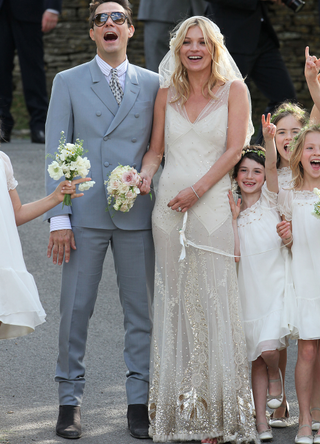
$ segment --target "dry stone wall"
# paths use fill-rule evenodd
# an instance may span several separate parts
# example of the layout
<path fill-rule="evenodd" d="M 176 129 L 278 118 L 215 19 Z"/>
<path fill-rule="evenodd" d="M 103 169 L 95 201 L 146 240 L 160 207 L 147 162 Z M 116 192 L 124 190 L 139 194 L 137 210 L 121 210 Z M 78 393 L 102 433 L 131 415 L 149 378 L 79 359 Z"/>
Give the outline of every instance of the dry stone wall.
<path fill-rule="evenodd" d="M 304 49 L 306 45 L 310 45 L 310 52 L 320 56 L 320 35 L 318 5 L 318 0 L 306 0 L 306 5 L 298 14 L 294 14 L 287 6 L 270 5 L 270 14 L 281 43 L 281 51 L 294 83 L 300 103 L 309 109 L 311 106 L 311 99 L 303 76 L 304 60 Z M 50 92 L 52 81 L 56 73 L 92 59 L 95 54 L 95 45 L 89 37 L 88 24 L 88 0 L 63 0 L 63 10 L 57 28 L 49 34 L 44 36 L 45 50 L 45 57 L 48 91 Z M 129 60 L 136 65 L 144 66 L 143 35 L 143 24 L 136 19 L 139 4 L 139 0 L 131 0 L 133 9 L 136 32 L 129 44 L 128 51 Z M 252 85 L 251 92 L 252 96 L 254 120 L 257 122 L 266 104 L 266 100 L 260 92 Z M 18 93 L 22 91 L 18 62 L 16 58 L 16 66 L 14 76 L 14 80 Z"/>

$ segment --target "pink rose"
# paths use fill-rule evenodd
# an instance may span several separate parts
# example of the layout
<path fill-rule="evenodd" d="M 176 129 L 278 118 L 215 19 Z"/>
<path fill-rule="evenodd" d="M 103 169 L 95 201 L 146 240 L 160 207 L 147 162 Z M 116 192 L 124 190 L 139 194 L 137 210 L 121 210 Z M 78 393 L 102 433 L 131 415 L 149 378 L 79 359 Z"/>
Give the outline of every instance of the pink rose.
<path fill-rule="evenodd" d="M 132 171 L 126 171 L 128 172 L 124 172 L 122 176 L 122 182 L 130 186 L 136 186 L 139 184 L 140 180 L 140 179 L 138 174 Z"/>

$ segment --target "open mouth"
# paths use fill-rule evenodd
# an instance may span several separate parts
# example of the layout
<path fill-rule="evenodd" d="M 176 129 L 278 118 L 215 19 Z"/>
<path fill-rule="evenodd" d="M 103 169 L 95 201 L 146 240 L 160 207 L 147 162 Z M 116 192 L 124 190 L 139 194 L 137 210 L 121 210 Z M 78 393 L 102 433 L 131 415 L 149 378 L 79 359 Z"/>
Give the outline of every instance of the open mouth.
<path fill-rule="evenodd" d="M 200 56 L 188 56 L 188 59 L 191 60 L 200 60 L 203 58 Z"/>
<path fill-rule="evenodd" d="M 312 167 L 313 170 L 319 170 L 320 168 L 320 160 L 312 160 L 310 163 Z"/>
<path fill-rule="evenodd" d="M 248 187 L 251 187 L 255 185 L 255 183 L 247 182 L 243 182 L 244 185 Z"/>
<path fill-rule="evenodd" d="M 107 41 L 114 41 L 118 39 L 118 37 L 114 32 L 108 31 L 104 34 L 104 40 Z"/>
<path fill-rule="evenodd" d="M 284 144 L 284 148 L 285 152 L 288 152 L 289 150 L 289 144 L 286 144 L 285 146 Z"/>

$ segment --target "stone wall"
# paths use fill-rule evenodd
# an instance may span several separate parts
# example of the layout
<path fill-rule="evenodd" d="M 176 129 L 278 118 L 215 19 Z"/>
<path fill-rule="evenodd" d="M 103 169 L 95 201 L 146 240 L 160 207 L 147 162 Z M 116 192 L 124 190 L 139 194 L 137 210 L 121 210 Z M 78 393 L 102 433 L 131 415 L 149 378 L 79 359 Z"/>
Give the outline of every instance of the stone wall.
<path fill-rule="evenodd" d="M 317 0 L 306 0 L 306 6 L 296 15 L 286 6 L 271 5 L 270 10 L 272 21 L 280 39 L 282 53 L 294 83 L 300 103 L 308 108 L 312 107 L 308 90 L 303 76 L 304 60 L 304 49 L 306 45 L 310 45 L 310 52 L 320 56 L 320 33 Z M 90 39 L 88 29 L 88 0 L 63 0 L 63 10 L 57 28 L 49 34 L 44 36 L 48 91 L 50 91 L 53 77 L 60 71 L 90 60 L 95 55 L 95 44 Z M 129 60 L 137 65 L 144 66 L 143 40 L 143 24 L 136 20 L 139 0 L 131 0 L 133 9 L 136 32 L 129 44 L 128 53 Z M 253 84 L 251 91 L 252 95 L 254 119 L 257 123 L 266 104 L 266 100 Z M 15 79 L 17 93 L 22 90 L 18 64 L 16 62 Z"/>

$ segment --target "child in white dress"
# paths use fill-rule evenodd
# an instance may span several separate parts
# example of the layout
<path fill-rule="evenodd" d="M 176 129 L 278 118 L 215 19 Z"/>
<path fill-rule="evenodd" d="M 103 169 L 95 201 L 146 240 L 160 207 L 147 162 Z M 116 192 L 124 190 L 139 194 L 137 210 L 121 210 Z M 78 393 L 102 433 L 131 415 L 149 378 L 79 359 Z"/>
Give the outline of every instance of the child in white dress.
<path fill-rule="evenodd" d="M 9 158 L 4 152 L 0 151 L 0 339 L 13 338 L 25 335 L 33 331 L 35 327 L 45 321 L 45 313 L 40 302 L 37 289 L 33 277 L 26 269 L 21 248 L 17 227 L 37 217 L 62 202 L 65 194 L 70 194 L 72 198 L 84 195 L 76 193 L 75 184 L 87 181 L 89 178 L 61 182 L 53 193 L 45 198 L 22 206 L 16 188 L 18 183 L 14 177 L 12 166 Z"/>
<path fill-rule="evenodd" d="M 290 145 L 294 138 L 307 123 L 309 117 L 308 113 L 297 104 L 288 102 L 284 102 L 275 110 L 270 121 L 276 126 L 275 136 L 274 140 L 277 150 L 277 167 L 279 188 L 289 187 L 292 180 L 292 172 L 289 166 L 289 162 L 291 154 Z M 280 357 L 279 366 L 282 373 L 284 388 L 284 396 L 282 405 L 271 414 L 269 423 L 272 427 L 281 428 L 288 426 L 289 410 L 289 405 L 286 399 L 285 388 L 285 379 L 287 359 L 287 348 L 283 348 L 280 353 Z M 287 261 L 291 260 L 289 251 Z"/>
<path fill-rule="evenodd" d="M 277 210 L 278 176 L 276 165 L 277 161 L 276 151 L 273 140 L 276 127 L 270 123 L 270 113 L 266 120 L 262 119 L 264 136 L 266 141 L 266 151 L 260 146 L 250 146 L 244 149 L 241 161 L 234 167 L 233 178 L 237 183 L 241 193 L 242 202 L 235 204 L 231 191 L 228 195 L 233 216 L 233 223 L 236 241 L 235 255 L 240 257 L 238 275 L 239 290 L 243 312 L 244 326 L 247 343 L 248 358 L 252 363 L 252 386 L 256 412 L 257 430 L 262 441 L 272 439 L 272 432 L 266 419 L 266 402 L 269 407 L 274 409 L 280 407 L 283 401 L 283 389 L 282 376 L 279 367 L 280 350 L 287 346 L 287 338 L 290 333 L 288 323 L 284 322 L 284 296 L 286 283 L 285 262 L 281 249 L 282 243 L 276 232 L 276 226 L 281 220 Z"/>
<path fill-rule="evenodd" d="M 290 162 L 293 178 L 293 189 L 281 190 L 279 194 L 279 208 L 284 220 L 278 226 L 278 234 L 291 249 L 292 253 L 292 273 L 296 296 L 296 324 L 299 332 L 298 351 L 298 358 L 295 371 L 296 387 L 300 413 L 299 418 L 299 431 L 294 441 L 298 444 L 305 444 L 320 443 L 320 431 L 313 439 L 312 432 L 312 418 L 310 410 L 319 409 L 320 391 L 320 377 L 319 372 L 315 371 L 320 360 L 320 349 L 319 345 L 320 333 L 320 300 L 319 283 L 320 220 L 313 216 L 314 206 L 319 199 L 313 192 L 313 188 L 320 188 L 320 126 L 312 125 L 302 130 L 294 144 Z"/>

